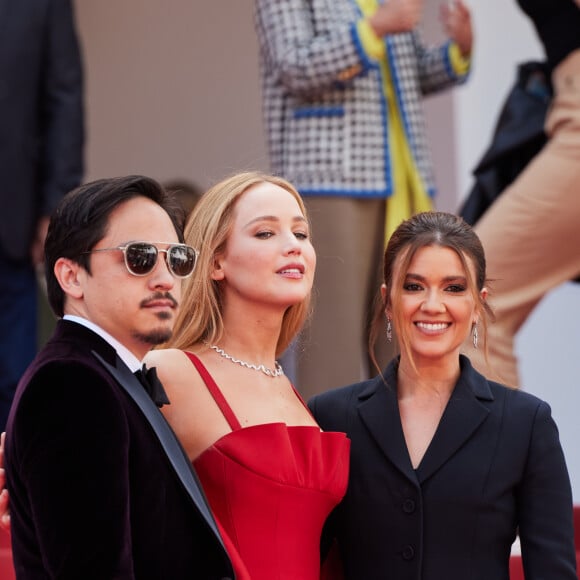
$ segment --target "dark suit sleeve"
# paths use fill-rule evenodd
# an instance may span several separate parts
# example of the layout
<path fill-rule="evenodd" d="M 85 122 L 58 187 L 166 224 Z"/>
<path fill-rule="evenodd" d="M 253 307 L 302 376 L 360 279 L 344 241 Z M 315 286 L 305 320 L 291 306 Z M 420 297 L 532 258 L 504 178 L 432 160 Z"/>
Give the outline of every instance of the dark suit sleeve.
<path fill-rule="evenodd" d="M 543 402 L 539 405 L 534 423 L 525 472 L 518 495 L 519 532 L 526 580 L 536 580 L 548 578 L 552 580 L 577 579 L 574 539 L 571 486 L 557 428 L 548 405 Z"/>
<path fill-rule="evenodd" d="M 50 215 L 62 196 L 81 182 L 83 171 L 83 143 L 84 139 L 83 110 L 83 85 L 81 55 L 75 27 L 71 0 L 50 0 L 46 21 L 44 59 L 43 65 L 42 96 L 39 100 L 41 107 L 40 116 L 41 120 L 39 196 L 38 215 Z"/>
<path fill-rule="evenodd" d="M 321 553 L 321 561 L 325 564 L 326 568 L 323 575 L 324 579 L 332 577 L 335 573 L 331 573 L 327 570 L 336 567 L 340 567 L 338 549 L 336 542 L 336 535 L 335 526 L 338 515 L 339 505 L 329 515 L 326 521 L 322 532 L 320 549 Z M 328 431 L 340 431 L 323 418 L 324 402 L 329 400 L 329 394 L 313 396 L 307 403 L 314 417 L 322 429 Z M 328 562 L 329 558 L 332 562 Z"/>
<path fill-rule="evenodd" d="M 21 481 L 25 494 L 11 494 L 11 500 L 29 503 L 14 514 L 30 514 L 41 551 L 44 565 L 52 579 L 134 579 L 129 521 L 130 510 L 129 479 L 130 451 L 128 427 L 120 396 L 99 372 L 81 365 L 53 364 L 40 371 L 28 386 L 19 404 L 17 427 L 12 434 L 15 450 L 15 482 Z M 13 522 L 14 528 L 30 529 L 30 522 L 19 522 L 16 518 Z"/>
<path fill-rule="evenodd" d="M 323 431 L 335 431 L 347 433 L 346 419 L 344 415 L 344 411 L 347 407 L 344 402 L 338 389 L 317 395 L 309 399 L 307 404 L 313 416 Z"/>
<path fill-rule="evenodd" d="M 316 418 L 316 417 L 317 397 L 315 396 L 308 400 L 307 404 L 314 417 Z"/>

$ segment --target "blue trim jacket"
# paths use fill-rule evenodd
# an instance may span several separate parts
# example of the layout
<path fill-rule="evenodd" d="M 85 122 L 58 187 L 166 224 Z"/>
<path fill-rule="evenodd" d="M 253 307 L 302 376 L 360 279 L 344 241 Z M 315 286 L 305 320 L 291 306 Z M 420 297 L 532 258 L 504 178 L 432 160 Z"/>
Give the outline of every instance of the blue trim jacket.
<path fill-rule="evenodd" d="M 255 0 L 255 24 L 259 43 L 264 119 L 272 172 L 290 180 L 302 194 L 335 195 L 384 199 L 392 193 L 387 106 L 380 66 L 365 53 L 357 28 L 362 15 L 356 0 Z M 422 101 L 423 96 L 464 82 L 469 74 L 456 75 L 450 61 L 449 41 L 437 47 L 425 47 L 416 32 L 386 36 L 385 46 L 395 93 L 407 140 L 426 191 L 432 196 L 435 192 L 433 170 L 428 148 Z"/>

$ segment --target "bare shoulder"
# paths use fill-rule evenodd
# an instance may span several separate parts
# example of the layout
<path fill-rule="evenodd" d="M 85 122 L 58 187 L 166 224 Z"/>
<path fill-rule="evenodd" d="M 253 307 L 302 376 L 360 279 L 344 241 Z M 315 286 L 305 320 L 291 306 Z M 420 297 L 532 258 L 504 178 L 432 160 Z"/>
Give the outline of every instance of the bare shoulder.
<path fill-rule="evenodd" d="M 146 356 L 145 361 L 148 367 L 156 366 L 158 376 L 163 384 L 170 401 L 170 405 L 164 405 L 161 410 L 184 447 L 190 459 L 194 459 L 204 450 L 230 429 L 199 373 L 184 351 L 175 349 L 161 349 L 152 351 Z"/>
<path fill-rule="evenodd" d="M 144 361 L 148 367 L 156 366 L 157 367 L 163 367 L 167 365 L 179 364 L 180 365 L 189 362 L 186 355 L 182 350 L 170 348 L 172 349 L 155 349 L 148 352 L 144 359 Z"/>
<path fill-rule="evenodd" d="M 191 392 L 191 385 L 194 384 L 199 376 L 191 362 L 183 350 L 176 349 L 161 349 L 149 351 L 144 360 L 147 367 L 156 367 L 158 375 L 164 386 L 168 392 L 177 395 L 186 387 L 189 392 Z"/>
<path fill-rule="evenodd" d="M 183 351 L 178 349 L 160 349 L 150 351 L 146 356 L 144 360 L 147 367 L 156 367 L 158 375 L 163 382 L 164 379 L 172 381 L 184 373 L 190 374 L 192 366 L 191 362 Z"/>

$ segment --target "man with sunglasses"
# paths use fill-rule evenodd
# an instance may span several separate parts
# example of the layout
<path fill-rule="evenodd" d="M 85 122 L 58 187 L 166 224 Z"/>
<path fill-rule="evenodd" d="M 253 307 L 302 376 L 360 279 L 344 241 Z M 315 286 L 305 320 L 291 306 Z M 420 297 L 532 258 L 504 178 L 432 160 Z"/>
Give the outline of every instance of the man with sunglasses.
<path fill-rule="evenodd" d="M 46 272 L 49 302 L 59 318 L 55 333 L 27 370 L 18 387 L 8 422 L 5 452 L 6 477 L 10 496 L 12 543 L 15 567 L 18 579 L 220 579 L 233 578 L 231 564 L 200 486 L 177 440 L 156 406 L 169 403 L 160 385 L 153 385 L 158 400 L 152 400 L 133 372 L 144 376 L 140 361 L 150 348 L 169 339 L 180 295 L 180 279 L 193 274 L 197 251 L 182 243 L 182 222 L 177 205 L 153 179 L 137 176 L 98 180 L 68 193 L 52 216 L 45 247 Z"/>

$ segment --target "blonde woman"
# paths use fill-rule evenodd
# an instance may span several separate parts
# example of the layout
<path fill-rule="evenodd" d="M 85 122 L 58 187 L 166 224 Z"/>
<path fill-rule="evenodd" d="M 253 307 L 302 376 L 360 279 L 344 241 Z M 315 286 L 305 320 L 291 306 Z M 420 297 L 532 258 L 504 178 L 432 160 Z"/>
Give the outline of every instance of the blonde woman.
<path fill-rule="evenodd" d="M 304 205 L 296 190 L 285 180 L 249 171 L 223 180 L 204 194 L 191 215 L 184 234 L 187 243 L 200 250 L 195 275 L 184 282 L 181 307 L 168 349 L 151 351 L 146 364 L 155 366 L 172 403 L 161 408 L 197 471 L 236 568 L 236 578 L 317 580 L 320 576 L 320 535 L 325 518 L 346 492 L 349 443 L 344 434 L 322 432 L 276 360 L 303 325 L 307 316 L 316 260 Z"/>

